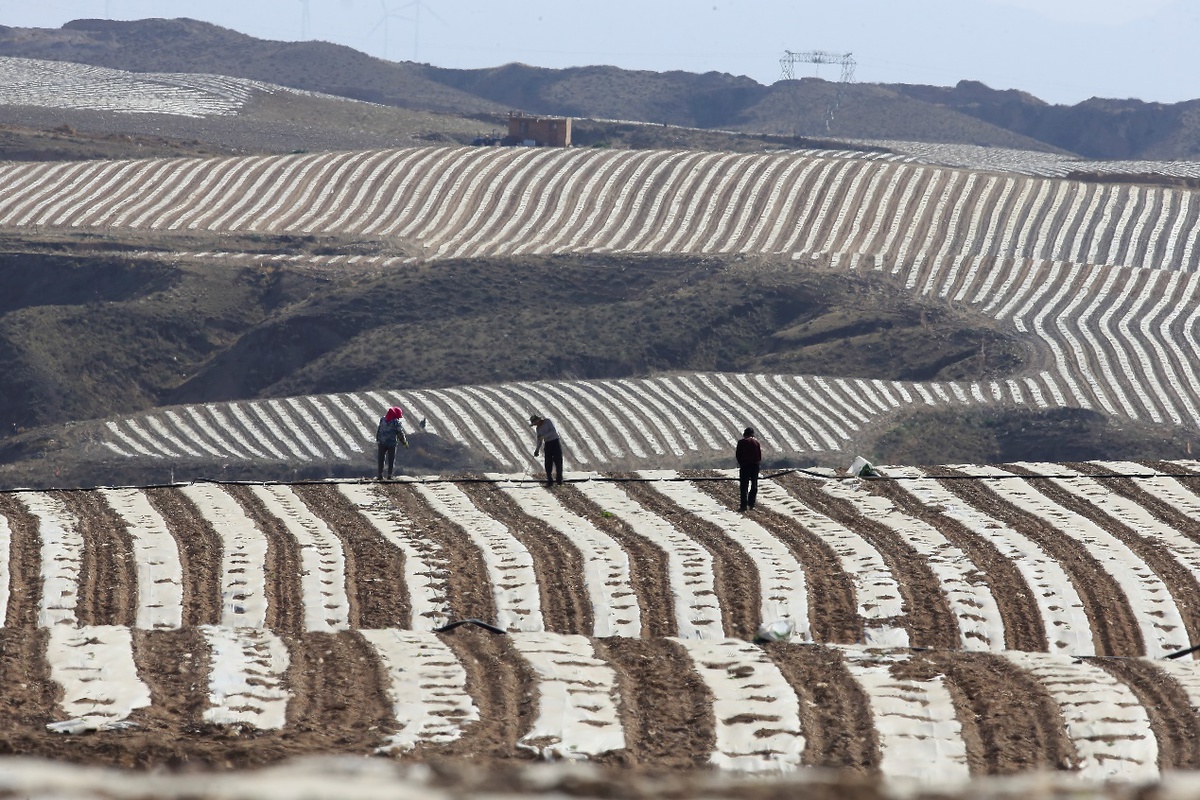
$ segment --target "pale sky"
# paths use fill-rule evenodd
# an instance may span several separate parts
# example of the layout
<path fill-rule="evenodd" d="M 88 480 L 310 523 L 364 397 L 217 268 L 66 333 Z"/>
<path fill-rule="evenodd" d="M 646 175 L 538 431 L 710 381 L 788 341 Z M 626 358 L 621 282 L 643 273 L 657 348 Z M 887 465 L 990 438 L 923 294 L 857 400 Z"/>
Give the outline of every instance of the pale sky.
<path fill-rule="evenodd" d="M 622 0 L 542 2 L 523 0 L 25 0 L 0 0 L 0 25 L 51 28 L 77 18 L 189 17 L 212 22 L 256 37 L 281 40 L 324 39 L 392 60 L 413 60 L 451 68 L 483 68 L 514 62 L 553 68 L 602 64 L 654 71 L 727 72 L 770 84 L 780 79 L 784 51 L 852 53 L 858 81 L 952 85 L 961 79 L 979 80 L 995 89 L 1021 89 L 1049 102 L 1072 104 L 1091 97 L 1130 98 L 1162 102 L 1200 99 L 1197 45 L 1200 40 L 1200 0 L 754 0 Z M 798 64 L 794 75 L 838 79 L 840 70 L 835 65 Z"/>

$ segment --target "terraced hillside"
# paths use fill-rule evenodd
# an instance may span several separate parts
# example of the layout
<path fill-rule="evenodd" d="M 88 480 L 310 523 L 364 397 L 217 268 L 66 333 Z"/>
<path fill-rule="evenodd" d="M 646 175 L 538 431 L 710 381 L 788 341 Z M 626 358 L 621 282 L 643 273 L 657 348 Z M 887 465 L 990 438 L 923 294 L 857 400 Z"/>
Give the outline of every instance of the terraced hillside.
<path fill-rule="evenodd" d="M 1191 182 L 1200 179 L 1200 162 L 1181 160 L 1093 160 L 1057 153 L 965 144 L 887 140 L 864 140 L 846 139 L 845 144 L 878 148 L 920 163 L 980 170 L 1017 173 L 1045 177 L 1067 178 L 1086 175 L 1092 178 L 1117 178 L 1145 182 L 1175 183 L 1194 186 Z"/>
<path fill-rule="evenodd" d="M 173 159 L 75 164 L 7 164 L 0 176 L 11 188 L 0 207 L 0 225 L 172 231 L 332 232 L 411 239 L 422 246 L 426 257 L 482 257 L 524 252 L 724 252 L 854 256 L 888 268 L 971 257 L 1193 270 L 1198 257 L 1192 232 L 1200 209 L 1188 191 L 1161 187 L 1057 180 L 914 165 L 855 151 L 779 155 L 689 152 L 466 148 L 419 149 L 220 159 Z"/>
<path fill-rule="evenodd" d="M 373 435 L 381 410 L 397 404 L 409 411 L 403 426 L 416 445 L 464 446 L 465 468 L 532 469 L 530 436 L 525 423 L 532 411 L 550 414 L 569 438 L 563 446 L 571 465 L 594 469 L 721 464 L 728 460 L 732 440 L 751 420 L 773 459 L 821 458 L 868 444 L 893 417 L 917 409 L 1045 410 L 1065 406 L 1060 388 L 1048 371 L 1040 375 L 1002 381 L 928 383 L 737 373 L 691 373 L 606 381 L 544 381 L 405 391 L 363 392 L 167 407 L 129 417 L 108 420 L 98 427 L 96 457 L 117 456 L 153 469 L 167 464 L 185 474 L 214 475 L 213 465 L 236 463 L 268 469 L 287 464 L 317 475 L 322 468 L 354 476 L 372 467 Z"/>
<path fill-rule="evenodd" d="M 765 481 L 753 513 L 736 514 L 735 484 L 722 474 L 641 473 L 633 479 L 580 474 L 554 491 L 513 477 L 289 484 L 189 484 L 151 488 L 0 494 L 0 583 L 7 742 L 28 752 L 129 764 L 158 762 L 188 753 L 252 763 L 308 752 L 575 758 L 674 767 L 710 764 L 746 771 L 790 771 L 802 765 L 838 766 L 893 777 L 943 780 L 1042 768 L 1074 770 L 1084 777 L 1138 780 L 1200 763 L 1200 676 L 1192 659 L 1164 659 L 1200 639 L 1199 462 L 1107 463 L 885 469 L 888 479 L 866 480 L 779 473 Z M 791 621 L 792 644 L 749 644 L 761 622 Z M 508 635 L 467 628 L 433 630 L 467 617 L 488 621 Z M 99 738 L 72 740 L 58 734 L 101 730 Z"/>
<path fill-rule="evenodd" d="M 931 408 L 1018 407 L 1095 410 L 1114 419 L 1200 429 L 1200 280 L 1197 273 L 1200 206 L 1189 189 L 1121 182 L 1106 184 L 916 165 L 862 153 L 778 154 L 421 148 L 214 160 L 157 160 L 80 164 L 8 165 L 3 173 L 14 191 L 0 202 L 0 223 L 21 229 L 136 230 L 171 236 L 197 233 L 320 234 L 370 238 L 377 252 L 323 256 L 206 251 L 190 257 L 219 262 L 250 260 L 323 269 L 389 269 L 453 258 L 502 259 L 525 254 L 704 253 L 791 260 L 796 269 L 875 270 L 899 276 L 911 294 L 981 314 L 1034 341 L 1045 358 L 1031 370 L 987 381 L 935 383 L 848 382 L 835 375 L 799 377 L 701 375 L 603 382 L 477 386 L 399 393 L 403 405 L 419 409 L 443 436 L 506 469 L 520 462 L 521 425 L 533 403 L 571 420 L 579 464 L 620 468 L 628 457 L 684 456 L 713 449 L 719 438 L 670 418 L 675 404 L 717 408 L 734 431 L 752 417 L 778 453 L 804 455 L 845 446 L 856 427 L 880 415 Z M 352 459 L 370 417 L 356 393 L 345 398 L 307 397 L 175 410 L 109 422 L 105 439 L 113 452 L 154 457 Z M 253 427 L 289 422 L 313 435 L 310 441 L 257 446 Z M 633 432 L 609 426 L 605 419 L 628 420 Z M 688 396 L 663 401 L 675 387 Z"/>

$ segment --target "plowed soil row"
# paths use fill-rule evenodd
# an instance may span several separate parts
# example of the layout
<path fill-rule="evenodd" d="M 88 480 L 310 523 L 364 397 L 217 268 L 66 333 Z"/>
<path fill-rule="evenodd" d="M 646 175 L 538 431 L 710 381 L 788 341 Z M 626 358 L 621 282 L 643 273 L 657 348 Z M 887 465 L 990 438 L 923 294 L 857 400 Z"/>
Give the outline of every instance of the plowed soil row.
<path fill-rule="evenodd" d="M 1094 635 L 1096 652 L 1108 655 L 1139 655 L 1145 652 L 1145 644 L 1127 597 L 1115 580 L 1083 546 L 1069 537 L 1063 535 L 1047 522 L 992 494 L 980 481 L 948 480 L 944 485 L 963 500 L 1010 527 L 1038 545 L 1063 568 L 1083 602 Z M 953 477 L 962 475 L 948 468 L 932 472 Z"/>
<path fill-rule="evenodd" d="M 45 658 L 45 631 L 0 630 L 0 678 L 9 689 L 0 698 L 7 725 L 0 735 L 0 751 L 130 767 L 175 766 L 249 766 L 304 754 L 368 754 L 385 745 L 397 726 L 383 671 L 371 646 L 354 631 L 283 637 L 291 660 L 286 682 L 290 693 L 285 726 L 277 731 L 207 723 L 209 651 L 199 630 L 138 632 L 133 654 L 141 679 L 149 686 L 153 704 L 132 713 L 130 728 L 76 736 L 48 732 L 46 725 L 64 718 Z M 1033 676 L 998 654 L 920 652 L 890 668 L 896 681 L 941 679 L 949 690 L 972 774 L 989 775 L 1078 768 L 1078 759 L 1068 727 L 1047 689 Z M 595 651 L 617 674 L 616 699 L 626 747 L 595 756 L 599 763 L 672 768 L 703 767 L 720 748 L 713 696 L 682 647 L 672 640 L 594 639 Z M 462 627 L 440 637 L 467 672 L 466 690 L 479 712 L 478 721 L 464 725 L 456 741 L 420 744 L 393 757 L 421 760 L 460 757 L 500 761 L 527 760 L 537 757 L 520 743 L 531 730 L 540 697 L 537 678 L 506 637 Z M 804 738 L 803 764 L 866 773 L 881 771 L 881 725 L 869 695 L 853 680 L 837 648 L 777 643 L 763 649 L 797 695 Z M 1191 769 L 1200 764 L 1200 721 L 1181 686 L 1147 659 L 1093 659 L 1133 691 L 1149 716 L 1158 747 L 1160 769 Z"/>
<path fill-rule="evenodd" d="M 350 628 L 431 628 L 424 620 L 413 621 L 406 555 L 331 483 L 293 487 L 313 516 L 331 529 L 341 546 L 345 583 Z M 1147 652 L 1137 614 L 1114 576 L 1078 542 L 1050 523 L 991 492 L 986 481 L 953 479 L 941 484 L 960 499 L 1036 544 L 1060 565 L 1084 603 L 1097 655 L 1136 656 Z M 905 614 L 899 620 L 914 646 L 951 650 L 962 649 L 958 624 L 938 575 L 906 536 L 822 490 L 822 482 L 788 474 L 776 480 L 792 497 L 869 542 L 892 573 L 901 592 Z M 458 486 L 475 507 L 497 521 L 531 556 L 546 631 L 593 635 L 593 600 L 569 516 L 554 524 L 527 515 L 513 498 L 492 484 L 464 482 Z M 81 545 L 75 618 L 82 625 L 136 625 L 138 573 L 134 534 L 97 491 L 51 492 L 78 528 Z M 367 484 L 427 550 L 427 573 L 446 618 L 496 620 L 498 599 L 481 549 L 459 522 L 435 511 L 413 484 Z M 938 508 L 925 507 L 898 482 L 874 481 L 863 488 L 888 499 L 913 522 L 934 528 L 972 562 L 971 580 L 986 585 L 1003 619 L 1005 649 L 1043 651 L 1049 646 L 1031 586 L 993 544 Z M 622 483 L 627 496 L 708 551 L 725 636 L 750 639 L 763 621 L 760 579 L 753 560 L 731 531 L 689 512 L 656 490 L 654 482 Z M 760 532 L 781 542 L 804 571 L 813 641 L 859 644 L 863 630 L 853 576 L 828 541 L 791 516 L 758 508 L 749 514 Z M 617 514 L 601 509 L 570 484 L 522 491 L 551 492 L 561 506 L 587 520 L 623 550 L 629 561 L 630 586 L 607 588 L 637 597 L 643 638 L 676 635 L 679 629 L 667 553 Z M 196 502 L 174 487 L 143 490 L 175 539 L 182 568 L 183 627 L 222 623 L 223 538 Z M 279 633 L 297 635 L 305 631 L 304 604 L 319 601 L 303 593 L 302 546 L 247 486 L 224 486 L 268 543 L 262 564 L 267 608 L 265 626 Z M 39 627 L 46 546 L 38 518 L 28 510 L 19 493 L 0 494 L 0 510 L 10 529 L 5 628 Z M 1087 518 L 1122 541 L 1168 587 L 1185 620 L 1192 642 L 1200 640 L 1200 582 L 1152 534 L 1132 529 L 1046 480 L 1032 482 L 1045 497 Z M 1107 481 L 1119 497 L 1135 501 L 1164 524 L 1195 540 L 1194 520 L 1130 480 Z M 736 482 L 699 480 L 690 488 L 731 512 L 737 508 Z M 944 468 L 939 474 L 954 478 L 961 474 Z"/>
<path fill-rule="evenodd" d="M 960 637 L 955 620 L 936 576 L 920 555 L 905 541 L 878 522 L 860 515 L 847 503 L 821 493 L 819 483 L 789 475 L 779 480 L 792 494 L 826 516 L 851 528 L 873 545 L 897 578 L 908 614 L 907 623 L 913 645 L 932 648 L 959 649 Z"/>

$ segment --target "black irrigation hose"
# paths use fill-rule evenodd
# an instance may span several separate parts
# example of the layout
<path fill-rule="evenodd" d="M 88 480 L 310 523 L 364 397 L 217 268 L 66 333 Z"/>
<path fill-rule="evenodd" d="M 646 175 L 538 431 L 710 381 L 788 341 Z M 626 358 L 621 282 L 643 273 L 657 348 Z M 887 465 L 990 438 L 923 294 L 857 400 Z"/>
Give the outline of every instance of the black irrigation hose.
<path fill-rule="evenodd" d="M 850 475 L 832 475 L 801 468 L 788 468 L 769 474 L 760 475 L 760 479 L 768 480 L 791 474 L 802 474 L 828 481 L 844 481 L 859 480 L 895 482 L 917 480 L 955 481 L 1040 480 L 1155 478 L 1200 479 L 1200 473 L 1168 473 L 1160 472 L 1083 474 L 1034 474 L 972 475 L 968 474 L 895 476 L 881 473 L 866 476 Z M 56 491 L 71 492 L 118 488 L 137 488 L 146 489 L 169 488 L 198 483 L 225 485 L 328 485 L 331 481 L 375 483 L 373 479 L 305 479 L 286 481 L 264 481 L 232 480 L 202 477 L 186 481 L 154 484 L 140 484 L 135 487 L 98 486 L 94 487 L 46 488 L 23 487 L 4 490 L 9 493 L 44 491 Z M 601 482 L 624 483 L 695 482 L 719 482 L 740 480 L 735 476 L 680 476 L 670 478 L 598 476 L 593 477 L 564 479 L 563 483 Z M 501 483 L 530 484 L 546 484 L 545 480 L 538 478 L 497 478 L 464 476 L 424 478 L 414 481 L 387 481 L 396 483 L 417 482 L 428 484 L 452 483 L 457 484 L 497 484 Z"/>
<path fill-rule="evenodd" d="M 1177 659 L 1197 651 L 1200 650 L 1200 645 L 1194 645 L 1189 647 L 1169 654 L 1163 657 L 1166 659 Z"/>

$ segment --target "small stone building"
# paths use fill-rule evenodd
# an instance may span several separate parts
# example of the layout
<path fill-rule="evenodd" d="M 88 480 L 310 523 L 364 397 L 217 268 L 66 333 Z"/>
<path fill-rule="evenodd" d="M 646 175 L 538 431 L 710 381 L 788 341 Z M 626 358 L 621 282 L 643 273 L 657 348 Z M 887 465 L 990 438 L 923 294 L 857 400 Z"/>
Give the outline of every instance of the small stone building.
<path fill-rule="evenodd" d="M 537 146 L 567 147 L 571 145 L 571 117 L 553 117 L 527 116 L 517 112 L 510 112 L 508 122 L 508 140 L 518 144 L 533 144 Z"/>

